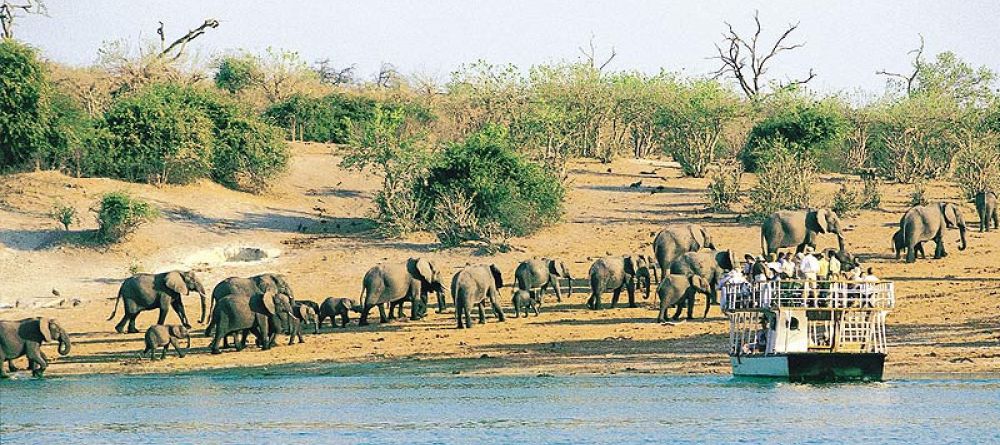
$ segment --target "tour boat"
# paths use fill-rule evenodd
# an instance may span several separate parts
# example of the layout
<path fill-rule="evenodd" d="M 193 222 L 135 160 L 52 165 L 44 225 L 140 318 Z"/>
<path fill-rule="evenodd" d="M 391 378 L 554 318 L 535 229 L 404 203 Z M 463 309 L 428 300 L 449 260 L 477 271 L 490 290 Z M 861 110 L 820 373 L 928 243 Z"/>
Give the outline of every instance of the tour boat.
<path fill-rule="evenodd" d="M 885 318 L 894 305 L 894 285 L 890 282 L 812 282 L 781 280 L 762 283 L 729 284 L 723 287 L 720 303 L 729 320 L 730 332 L 730 359 L 734 376 L 779 378 L 794 381 L 877 381 L 882 379 L 886 354 Z"/>

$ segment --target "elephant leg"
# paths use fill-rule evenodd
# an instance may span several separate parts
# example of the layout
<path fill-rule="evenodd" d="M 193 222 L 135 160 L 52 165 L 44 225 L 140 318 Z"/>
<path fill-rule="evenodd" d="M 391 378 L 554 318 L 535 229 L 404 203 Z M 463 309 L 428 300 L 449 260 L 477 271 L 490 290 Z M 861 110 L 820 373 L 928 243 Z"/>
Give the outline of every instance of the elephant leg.
<path fill-rule="evenodd" d="M 636 286 L 634 280 L 630 283 L 629 283 L 626 288 L 628 295 L 629 308 L 634 308 L 638 307 L 635 301 L 635 294 Z"/>
<path fill-rule="evenodd" d="M 234 334 L 234 347 L 237 351 L 241 351 L 246 348 L 247 339 L 250 333 L 250 329 L 246 329 L 239 331 Z M 255 336 L 260 339 L 260 332 L 255 330 Z"/>
<path fill-rule="evenodd" d="M 534 302 L 530 302 L 530 306 L 536 316 L 540 316 L 539 312 L 538 305 Z M 528 313 L 526 308 L 525 313 L 526 318 L 528 314 Z"/>
<path fill-rule="evenodd" d="M 388 321 L 386 317 L 385 308 L 385 304 L 381 302 L 378 306 L 379 313 L 380 317 L 380 323 L 385 323 Z M 391 309 L 390 307 L 390 311 L 391 313 Z"/>
<path fill-rule="evenodd" d="M 345 309 L 345 311 L 341 313 L 341 327 L 345 329 L 347 325 L 350 321 L 348 312 Z M 335 320 L 333 322 L 335 325 Z"/>
<path fill-rule="evenodd" d="M 177 314 L 183 326 L 188 329 L 192 329 L 186 314 L 186 312 L 180 295 L 175 298 L 171 299 L 171 306 Z"/>
<path fill-rule="evenodd" d="M 137 316 L 139 315 L 139 311 L 133 313 L 128 316 L 128 327 L 126 331 L 128 333 L 137 333 L 141 332 L 135 326 Z"/>
<path fill-rule="evenodd" d="M 47 362 L 42 352 L 38 343 L 28 341 L 25 345 L 25 354 L 29 361 L 29 369 L 31 369 L 33 377 L 42 377 L 44 372 L 47 367 Z"/>
<path fill-rule="evenodd" d="M 11 372 L 15 372 L 16 368 L 13 367 L 13 359 L 8 360 L 6 357 L 2 347 L 0 347 L 0 379 L 7 378 L 9 377 L 7 372 L 2 365 L 6 362 L 10 371 Z"/>
<path fill-rule="evenodd" d="M 687 314 L 687 319 L 692 321 L 693 317 L 693 313 L 695 302 L 695 297 L 694 293 L 689 290 L 688 295 L 685 299 L 686 300 Z M 706 313 L 707 315 L 707 310 Z"/>
<path fill-rule="evenodd" d="M 170 344 L 169 342 L 163 346 L 162 349 L 159 360 L 165 360 L 166 355 L 168 351 Z"/>
<path fill-rule="evenodd" d="M 621 296 L 622 288 L 620 287 L 616 289 L 614 289 L 612 298 L 611 303 L 609 307 L 613 309 L 614 308 L 615 308 Z"/>
<path fill-rule="evenodd" d="M 706 296 L 706 304 L 704 313 L 702 318 L 707 318 L 711 305 L 715 303 L 716 299 L 712 297 L 713 293 Z M 691 307 L 693 308 L 697 294 L 692 291 L 691 294 Z"/>
<path fill-rule="evenodd" d="M 489 298 L 494 314 L 500 322 L 504 322 L 506 319 L 505 315 L 502 309 L 498 303 L 497 300 L 496 294 L 491 294 Z"/>
<path fill-rule="evenodd" d="M 467 301 L 463 307 L 462 315 L 465 321 L 465 329 L 471 328 L 472 323 L 471 312 L 471 308 Z"/>
<path fill-rule="evenodd" d="M 479 318 L 478 320 L 479 324 L 485 324 L 485 316 L 484 303 L 481 301 L 476 304 Z"/>
<path fill-rule="evenodd" d="M 557 302 L 561 302 L 561 290 L 558 281 L 558 279 L 553 279 L 551 284 L 553 288 L 557 301 Z"/>
<path fill-rule="evenodd" d="M 211 354 L 221 354 L 221 350 L 219 348 L 219 343 L 221 338 L 225 336 L 222 333 L 222 329 L 217 324 L 215 334 L 209 346 L 210 350 L 211 350 Z"/>
<path fill-rule="evenodd" d="M 658 316 L 656 320 L 658 323 L 662 323 L 666 321 L 666 315 L 668 307 L 667 302 L 667 298 L 663 297 L 665 298 L 660 298 Z"/>
<path fill-rule="evenodd" d="M 400 308 L 402 305 L 402 303 L 393 302 L 389 302 L 388 305 L 388 314 L 384 317 L 388 320 L 394 320 L 396 317 L 396 312 L 397 304 Z"/>
<path fill-rule="evenodd" d="M 373 306 L 368 305 L 367 303 L 363 303 L 363 306 L 359 321 L 359 326 L 366 326 L 369 324 L 367 320 L 369 313 Z"/>
<path fill-rule="evenodd" d="M 686 302 L 682 299 L 682 300 L 675 304 L 674 307 L 676 308 L 674 313 L 672 317 L 671 316 L 672 321 L 678 321 L 682 312 L 685 307 Z"/>
<path fill-rule="evenodd" d="M 947 254 L 945 250 L 944 244 L 942 236 L 937 236 L 934 240 L 936 244 L 934 259 L 939 259 L 945 257 Z"/>

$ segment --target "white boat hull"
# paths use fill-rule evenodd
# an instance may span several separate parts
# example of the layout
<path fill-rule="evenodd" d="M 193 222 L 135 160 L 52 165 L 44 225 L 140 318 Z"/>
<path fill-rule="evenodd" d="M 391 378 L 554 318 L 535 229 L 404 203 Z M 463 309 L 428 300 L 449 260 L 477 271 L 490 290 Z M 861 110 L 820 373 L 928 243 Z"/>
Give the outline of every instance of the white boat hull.
<path fill-rule="evenodd" d="M 788 360 L 787 356 L 762 356 L 758 357 L 744 356 L 740 357 L 730 356 L 734 376 L 762 377 L 788 377 L 789 373 Z"/>
<path fill-rule="evenodd" d="M 809 353 L 730 356 L 734 376 L 753 377 L 786 378 L 793 381 L 878 381 L 882 379 L 885 355 L 881 353 Z"/>

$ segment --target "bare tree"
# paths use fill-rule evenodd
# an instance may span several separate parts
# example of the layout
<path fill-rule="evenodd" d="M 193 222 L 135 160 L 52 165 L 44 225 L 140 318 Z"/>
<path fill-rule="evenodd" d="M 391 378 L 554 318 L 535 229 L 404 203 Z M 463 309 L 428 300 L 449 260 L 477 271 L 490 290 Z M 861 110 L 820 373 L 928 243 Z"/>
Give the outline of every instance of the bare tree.
<path fill-rule="evenodd" d="M 389 63 L 385 62 L 381 64 L 381 65 L 376 78 L 376 86 L 383 88 L 389 88 L 397 84 L 399 79 L 399 73 L 395 66 Z"/>
<path fill-rule="evenodd" d="M 356 66 L 352 65 L 342 68 L 334 67 L 331 63 L 329 58 L 317 61 L 313 69 L 318 76 L 321 82 L 333 85 L 341 85 L 353 83 L 355 79 L 355 72 Z"/>
<path fill-rule="evenodd" d="M 722 66 L 713 73 L 716 78 L 726 75 L 733 77 L 747 97 L 752 99 L 758 96 L 767 84 L 764 76 L 769 68 L 769 64 L 777 54 L 803 47 L 805 43 L 788 44 L 785 40 L 798 28 L 799 23 L 789 25 L 769 48 L 760 42 L 762 27 L 759 17 L 759 13 L 755 10 L 754 19 L 756 28 L 751 38 L 747 40 L 739 35 L 728 22 L 724 22 L 728 28 L 727 32 L 723 34 L 724 46 L 716 45 L 718 55 L 711 58 L 722 62 Z M 786 82 L 779 84 L 779 88 L 786 88 L 807 83 L 817 76 L 811 68 L 804 79 L 790 79 Z"/>
<path fill-rule="evenodd" d="M 3 0 L 0 3 L 0 31 L 2 31 L 2 38 L 14 39 L 14 24 L 15 18 L 19 17 L 18 13 L 33 14 L 37 14 L 47 16 L 47 9 L 43 0 L 23 0 L 20 2 L 15 2 L 8 0 Z"/>
<path fill-rule="evenodd" d="M 905 84 L 905 90 L 907 95 L 911 95 L 915 83 L 920 72 L 924 65 L 923 56 L 924 48 L 925 44 L 923 36 L 919 34 L 920 42 L 919 47 L 907 53 L 915 55 L 912 62 L 911 61 L 912 71 L 910 74 L 905 74 L 889 72 L 883 69 L 883 70 L 876 71 L 876 74 L 899 79 Z"/>
<path fill-rule="evenodd" d="M 593 33 L 588 43 L 588 50 L 583 47 L 578 47 L 586 62 L 588 64 L 593 68 L 601 72 L 616 56 L 616 51 L 613 45 L 611 48 L 611 52 L 607 59 L 600 63 L 597 63 L 596 50 L 594 42 L 595 38 Z"/>
<path fill-rule="evenodd" d="M 212 19 L 206 19 L 201 25 L 194 29 L 190 30 L 184 35 L 174 41 L 170 45 L 166 46 L 164 27 L 163 21 L 159 22 L 157 33 L 160 37 L 161 51 L 157 57 L 163 59 L 176 60 L 182 56 L 187 44 L 205 33 L 207 29 L 211 28 L 213 29 L 219 26 L 218 20 Z"/>

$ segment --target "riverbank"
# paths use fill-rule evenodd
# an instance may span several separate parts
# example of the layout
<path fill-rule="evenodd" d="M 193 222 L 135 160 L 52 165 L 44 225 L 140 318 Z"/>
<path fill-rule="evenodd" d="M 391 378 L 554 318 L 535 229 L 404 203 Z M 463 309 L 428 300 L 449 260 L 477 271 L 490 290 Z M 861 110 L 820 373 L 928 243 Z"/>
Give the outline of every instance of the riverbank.
<path fill-rule="evenodd" d="M 268 195 L 256 196 L 229 191 L 211 183 L 158 187 L 99 179 L 76 179 L 49 172 L 0 176 L 0 277 L 0 306 L 18 304 L 17 308 L 0 310 L 2 320 L 42 315 L 56 319 L 71 333 L 74 341 L 72 354 L 57 358 L 54 345 L 44 347 L 52 361 L 47 375 L 167 373 L 217 369 L 356 364 L 392 367 L 426 366 L 447 373 L 510 375 L 648 373 L 685 374 L 729 374 L 726 321 L 715 307 L 708 318 L 676 324 L 656 324 L 652 301 L 639 300 L 641 308 L 592 311 L 585 309 L 585 274 L 595 257 L 648 251 L 654 233 L 666 224 L 696 222 L 711 230 L 717 246 L 742 252 L 759 252 L 759 228 L 735 215 L 704 212 L 706 179 L 682 178 L 673 164 L 657 161 L 574 162 L 570 167 L 565 221 L 530 237 L 513 239 L 513 251 L 486 257 L 475 247 L 440 249 L 430 234 L 417 234 L 396 241 L 376 238 L 367 217 L 378 178 L 339 168 L 336 154 L 322 144 L 296 144 L 291 170 Z M 563 258 L 576 278 L 576 293 L 559 304 L 549 295 L 539 317 L 510 318 L 509 289 L 502 292 L 508 320 L 456 331 L 452 310 L 417 321 L 402 320 L 360 328 L 354 323 L 346 329 L 325 328 L 320 335 L 307 335 L 303 344 L 286 345 L 286 335 L 272 351 L 247 350 L 210 356 L 207 339 L 196 334 L 189 357 L 153 362 L 136 358 L 143 345 L 142 334 L 114 334 L 114 321 L 107 321 L 119 284 L 134 269 L 151 272 L 179 267 L 194 268 L 209 291 L 220 279 L 272 271 L 287 275 L 299 299 L 319 301 L 329 296 L 358 296 L 362 275 L 373 264 L 419 256 L 431 258 L 449 275 L 468 263 L 496 263 L 509 283 L 518 261 L 535 256 Z M 845 219 L 847 244 L 879 277 L 897 282 L 897 309 L 889 316 L 887 376 L 927 373 L 1000 373 L 1000 268 L 994 258 L 1000 250 L 1000 232 L 969 232 L 969 248 L 962 253 L 955 248 L 956 233 L 947 233 L 949 257 L 906 264 L 891 257 L 890 238 L 909 200 L 910 186 L 882 185 L 882 208 Z M 55 200 L 85 210 L 101 192 L 124 189 L 157 205 L 165 215 L 122 244 L 105 249 L 67 245 L 64 234 L 46 214 Z M 955 199 L 958 189 L 941 182 L 926 186 L 931 199 Z M 824 175 L 817 200 L 829 200 L 845 178 Z M 196 294 L 184 299 L 190 319 L 197 320 L 200 310 Z M 155 310 L 137 318 L 142 331 L 156 320 Z M 970 204 L 961 207 L 971 228 L 979 222 Z M 94 223 L 85 215 L 77 231 L 94 229 Z M 821 247 L 836 246 L 834 237 L 820 237 Z M 263 255 L 240 255 L 240 248 L 258 249 Z M 178 322 L 172 312 L 167 323 Z"/>

